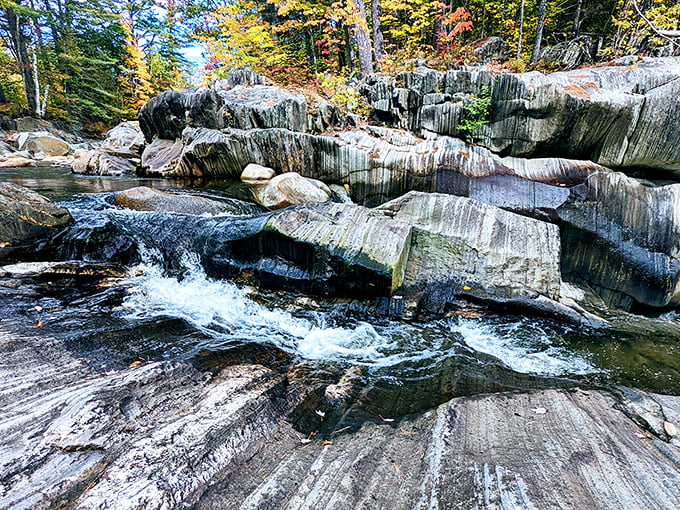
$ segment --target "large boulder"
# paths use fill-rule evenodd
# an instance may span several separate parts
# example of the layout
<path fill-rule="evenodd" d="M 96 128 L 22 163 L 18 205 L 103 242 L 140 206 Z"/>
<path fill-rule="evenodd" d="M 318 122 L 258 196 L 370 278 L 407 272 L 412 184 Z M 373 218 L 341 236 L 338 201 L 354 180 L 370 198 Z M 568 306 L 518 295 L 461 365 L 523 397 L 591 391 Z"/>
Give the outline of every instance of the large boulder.
<path fill-rule="evenodd" d="M 144 144 L 144 138 L 139 126 L 139 122 L 135 121 L 127 121 L 119 124 L 107 132 L 107 136 L 101 146 L 101 148 L 113 154 L 130 154 L 138 156 Z"/>
<path fill-rule="evenodd" d="M 224 125 L 240 129 L 269 128 L 283 128 L 295 131 L 307 131 L 307 104 L 303 96 L 290 93 L 277 87 L 271 86 L 258 85 L 250 87 L 238 86 L 220 93 L 224 103 L 221 110 Z"/>
<path fill-rule="evenodd" d="M 140 152 L 145 140 L 139 127 L 139 123 L 135 121 L 123 122 L 107 132 L 107 137 L 99 147 L 90 150 L 80 149 L 75 152 L 71 168 L 74 173 L 107 176 L 120 176 L 134 173 L 137 166 L 140 162 Z"/>
<path fill-rule="evenodd" d="M 139 124 L 146 140 L 149 144 L 155 138 L 174 140 L 180 137 L 185 127 L 190 126 L 200 126 L 219 129 L 223 127 L 222 120 L 219 110 L 223 103 L 222 98 L 213 90 L 205 88 L 194 88 L 183 91 L 168 90 L 153 98 L 140 109 L 139 116 Z"/>
<path fill-rule="evenodd" d="M 62 156 L 68 153 L 70 149 L 69 144 L 62 139 L 46 131 L 35 131 L 33 132 L 23 132 L 19 134 L 18 141 L 18 147 L 20 151 L 29 151 L 32 155 L 57 156 Z"/>
<path fill-rule="evenodd" d="M 288 172 L 271 178 L 264 186 L 256 186 L 253 192 L 256 201 L 262 205 L 270 209 L 280 209 L 294 204 L 298 204 L 308 202 L 325 202 L 330 200 L 331 191 L 320 183 L 313 181 L 293 172 Z"/>
<path fill-rule="evenodd" d="M 53 203 L 43 196 L 26 188 L 10 183 L 0 183 L 0 259 L 11 258 L 15 259 L 23 256 L 31 258 L 48 244 L 49 239 L 72 223 L 72 217 L 66 209 Z"/>
<path fill-rule="evenodd" d="M 419 308 L 441 314 L 447 305 L 455 304 L 459 296 L 538 307 L 542 301 L 558 300 L 560 296 L 560 230 L 554 225 L 515 214 L 470 199 L 435 193 L 410 192 L 404 196 L 382 205 L 379 209 L 391 215 L 394 221 L 400 221 L 412 227 L 404 252 L 404 257 L 393 277 L 393 293 L 404 297 L 405 312 Z"/>
<path fill-rule="evenodd" d="M 275 173 L 273 169 L 253 163 L 246 165 L 240 177 L 241 181 L 252 184 L 265 184 L 275 176 Z"/>
<path fill-rule="evenodd" d="M 185 192 L 179 193 L 173 193 L 145 187 L 136 187 L 117 193 L 113 200 L 114 205 L 139 211 L 170 212 L 197 215 L 234 215 L 255 214 L 261 212 L 261 208 L 239 200 L 212 196 L 210 197 L 190 194 Z"/>
<path fill-rule="evenodd" d="M 613 305 L 629 306 L 634 302 L 649 306 L 662 307 L 680 305 L 680 184 L 657 187 L 646 186 L 620 173 L 598 173 L 587 178 L 585 183 L 572 189 L 570 199 L 556 210 L 562 223 L 563 239 L 562 267 L 565 277 L 594 284 Z"/>

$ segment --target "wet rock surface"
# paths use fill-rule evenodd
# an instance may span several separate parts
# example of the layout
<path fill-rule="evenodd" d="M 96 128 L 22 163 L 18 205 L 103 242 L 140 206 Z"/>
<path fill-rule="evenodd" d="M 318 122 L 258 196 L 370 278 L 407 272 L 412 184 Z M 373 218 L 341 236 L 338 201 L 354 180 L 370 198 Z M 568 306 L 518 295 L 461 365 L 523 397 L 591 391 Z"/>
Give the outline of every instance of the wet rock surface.
<path fill-rule="evenodd" d="M 256 214 L 262 211 L 255 205 L 230 198 L 210 197 L 187 193 L 167 192 L 146 187 L 136 187 L 117 193 L 113 199 L 113 204 L 125 208 L 140 211 L 170 212 L 195 215 L 211 215 L 226 214 L 237 215 Z"/>
<path fill-rule="evenodd" d="M 35 258 L 36 252 L 46 247 L 50 238 L 63 230 L 74 221 L 66 209 L 51 202 L 43 196 L 28 189 L 9 183 L 0 183 L 0 259 Z"/>
<path fill-rule="evenodd" d="M 202 357 L 191 363 L 172 361 L 134 363 L 128 368 L 98 370 L 75 349 L 52 335 L 19 335 L 5 324 L 0 326 L 1 382 L 0 508 L 43 509 L 62 507 L 89 509 L 117 508 L 146 510 L 168 508 L 222 509 L 233 508 L 471 508 L 559 508 L 626 509 L 639 507 L 672 510 L 680 495 L 676 445 L 663 426 L 680 418 L 680 398 L 621 388 L 613 390 L 550 389 L 455 398 L 428 411 L 404 415 L 335 413 L 314 394 L 324 395 L 324 386 L 298 379 L 300 367 L 282 371 L 259 365 Z M 314 417 L 300 430 L 301 412 Z M 349 392 L 347 405 L 362 394 L 355 389 Z M 319 405 L 328 410 L 322 418 L 316 411 Z M 320 432 L 309 437 L 307 427 Z"/>

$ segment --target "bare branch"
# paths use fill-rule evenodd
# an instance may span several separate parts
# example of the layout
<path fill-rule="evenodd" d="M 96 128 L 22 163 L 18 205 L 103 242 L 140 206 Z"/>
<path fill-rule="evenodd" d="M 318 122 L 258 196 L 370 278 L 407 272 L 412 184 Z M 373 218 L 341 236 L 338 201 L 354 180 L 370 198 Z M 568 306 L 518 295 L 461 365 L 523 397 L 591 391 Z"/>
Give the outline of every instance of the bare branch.
<path fill-rule="evenodd" d="M 676 46 L 680 46 L 680 41 L 673 38 L 680 37 L 680 31 L 676 30 L 665 30 L 657 28 L 643 13 L 640 8 L 637 0 L 632 0 L 633 5 L 637 13 L 657 35 L 669 41 L 672 45 Z"/>

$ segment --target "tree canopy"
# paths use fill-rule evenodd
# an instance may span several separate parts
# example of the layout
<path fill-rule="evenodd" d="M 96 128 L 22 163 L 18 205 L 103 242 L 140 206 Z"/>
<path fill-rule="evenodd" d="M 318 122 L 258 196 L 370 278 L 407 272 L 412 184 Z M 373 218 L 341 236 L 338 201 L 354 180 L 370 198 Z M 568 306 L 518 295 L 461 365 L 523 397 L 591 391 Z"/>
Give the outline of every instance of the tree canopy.
<path fill-rule="evenodd" d="M 104 126 L 135 116 L 140 106 L 156 93 L 169 88 L 187 86 L 191 73 L 183 49 L 200 43 L 206 51 L 205 79 L 222 74 L 232 67 L 245 65 L 284 84 L 304 84 L 359 72 L 394 71 L 417 59 L 426 59 L 430 65 L 443 67 L 474 61 L 472 42 L 495 35 L 509 42 L 514 58 L 504 66 L 519 71 L 532 61 L 540 66 L 541 49 L 581 36 L 590 36 L 603 59 L 631 53 L 648 53 L 677 50 L 680 42 L 680 3 L 674 0 L 381 0 L 300 0 L 0 0 L 0 112 L 9 115 L 27 114 L 81 122 L 91 127 Z"/>

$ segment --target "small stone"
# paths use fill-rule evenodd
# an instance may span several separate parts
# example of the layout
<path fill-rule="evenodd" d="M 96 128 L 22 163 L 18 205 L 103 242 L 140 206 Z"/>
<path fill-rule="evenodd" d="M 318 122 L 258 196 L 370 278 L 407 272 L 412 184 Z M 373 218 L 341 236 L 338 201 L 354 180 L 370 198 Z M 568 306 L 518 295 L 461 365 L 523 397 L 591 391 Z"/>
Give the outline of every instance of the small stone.
<path fill-rule="evenodd" d="M 677 428 L 673 423 L 666 421 L 665 420 L 663 425 L 665 432 L 671 437 L 675 437 L 678 433 Z"/>
<path fill-rule="evenodd" d="M 240 177 L 243 182 L 255 184 L 264 184 L 270 181 L 275 176 L 275 172 L 273 169 L 254 163 L 249 163 L 244 169 Z"/>

